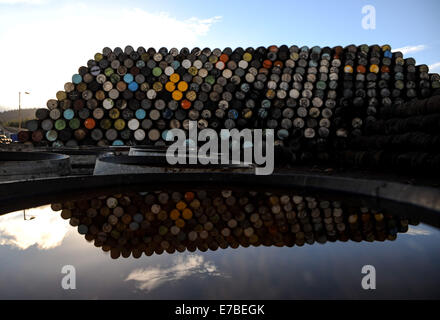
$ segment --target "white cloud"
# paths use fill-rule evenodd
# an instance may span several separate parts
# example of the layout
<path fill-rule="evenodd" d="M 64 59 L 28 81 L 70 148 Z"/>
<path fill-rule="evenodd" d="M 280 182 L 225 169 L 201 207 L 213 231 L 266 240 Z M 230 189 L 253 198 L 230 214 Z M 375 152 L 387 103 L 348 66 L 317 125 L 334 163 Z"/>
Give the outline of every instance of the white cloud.
<path fill-rule="evenodd" d="M 217 270 L 215 264 L 209 261 L 205 261 L 201 255 L 194 254 L 186 257 L 178 257 L 173 261 L 173 265 L 169 267 L 159 265 L 154 267 L 150 267 L 146 268 L 133 270 L 127 277 L 125 281 L 133 280 L 137 282 L 136 287 L 141 290 L 150 291 L 170 281 L 174 281 L 197 274 L 201 275 L 218 276 L 222 275 Z"/>
<path fill-rule="evenodd" d="M 424 236 L 432 234 L 432 232 L 428 230 L 421 229 L 417 227 L 410 226 L 408 230 L 405 234 L 408 235 L 415 235 L 417 236 L 424 235 Z"/>
<path fill-rule="evenodd" d="M 58 213 L 53 212 L 49 206 L 42 207 L 26 210 L 26 218 L 33 216 L 36 218 L 32 220 L 24 220 L 23 211 L 18 211 L 0 216 L 0 245 L 9 245 L 24 250 L 36 244 L 39 249 L 51 249 L 60 245 L 66 234 L 69 230 L 69 223 L 61 218 Z"/>
<path fill-rule="evenodd" d="M 178 19 L 162 12 L 157 13 L 135 8 L 125 9 L 112 5 L 98 7 L 82 3 L 60 7 L 44 7 L 44 10 L 32 12 L 23 11 L 22 15 L 14 15 L 13 19 L 3 12 L 0 17 L 8 20 L 0 30 L 0 42 L 3 48 L 0 52 L 1 71 L 4 76 L 0 77 L 0 105 L 18 107 L 18 91 L 31 91 L 30 95 L 25 96 L 22 102 L 22 107 L 45 106 L 48 99 L 54 98 L 57 91 L 62 90 L 65 82 L 71 81 L 71 76 L 97 52 L 101 52 L 103 47 L 114 47 L 119 46 L 123 48 L 127 45 L 159 48 L 163 46 L 170 47 L 191 47 L 197 45 L 202 37 L 207 35 L 212 26 L 222 18 L 217 16 L 205 19 L 195 17 L 184 20 Z"/>
<path fill-rule="evenodd" d="M 415 46 L 406 46 L 401 48 L 393 49 L 394 52 L 399 51 L 403 53 L 401 54 L 407 55 L 405 54 L 411 53 L 418 52 L 426 49 L 428 47 L 425 45 L 417 45 Z"/>
<path fill-rule="evenodd" d="M 429 65 L 429 68 L 430 72 L 440 72 L 440 62 L 439 62 Z"/>

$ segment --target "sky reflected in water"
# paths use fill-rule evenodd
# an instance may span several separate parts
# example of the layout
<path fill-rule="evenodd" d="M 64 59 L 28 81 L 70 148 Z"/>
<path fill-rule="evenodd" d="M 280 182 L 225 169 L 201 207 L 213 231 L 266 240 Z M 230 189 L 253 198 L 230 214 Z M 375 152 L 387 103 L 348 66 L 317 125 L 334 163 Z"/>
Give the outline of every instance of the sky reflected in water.
<path fill-rule="evenodd" d="M 24 221 L 22 211 L 0 216 L 0 299 L 7 299 L 117 299 L 310 299 L 358 298 L 364 299 L 399 298 L 440 298 L 440 279 L 438 272 L 440 265 L 440 230 L 426 225 L 410 226 L 406 233 L 398 234 L 397 240 L 381 242 L 340 242 L 288 247 L 240 247 L 236 249 L 229 248 L 203 252 L 198 251 L 147 256 L 143 255 L 140 259 L 131 258 L 112 260 L 108 252 L 104 252 L 89 242 L 48 206 L 26 210 L 26 216 L 36 216 L 33 220 Z M 364 291 L 361 287 L 361 267 L 367 264 L 375 266 L 377 274 L 377 290 Z M 76 290 L 65 290 L 61 289 L 62 269 L 64 265 L 75 265 L 77 280 Z"/>
<path fill-rule="evenodd" d="M 130 281 L 132 280 L 136 282 L 136 288 L 145 291 L 150 291 L 162 286 L 166 285 L 170 282 L 174 282 L 193 276 L 206 277 L 225 276 L 218 272 L 217 266 L 211 261 L 206 261 L 202 255 L 194 254 L 186 256 L 181 256 L 173 257 L 168 265 L 159 264 L 155 266 L 151 266 L 146 268 L 141 268 L 133 270 L 124 281 Z"/>
<path fill-rule="evenodd" d="M 69 223 L 61 219 L 58 214 L 51 209 L 50 205 L 19 211 L 0 216 L 0 245 L 10 245 L 23 250 L 35 245 L 39 249 L 44 250 L 51 249 L 60 245 L 66 234 L 69 230 Z M 26 219 L 31 219 L 28 221 L 23 221 Z"/>

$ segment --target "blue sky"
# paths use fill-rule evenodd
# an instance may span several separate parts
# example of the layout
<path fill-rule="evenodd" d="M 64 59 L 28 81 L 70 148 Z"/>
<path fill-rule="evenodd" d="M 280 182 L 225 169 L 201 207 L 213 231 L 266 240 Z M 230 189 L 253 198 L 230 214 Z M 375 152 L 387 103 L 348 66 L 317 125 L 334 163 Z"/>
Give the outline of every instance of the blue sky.
<path fill-rule="evenodd" d="M 305 1 L 232 1 L 224 0 L 220 2 L 202 1 L 111 1 L 83 1 L 19 0 L 0 0 L 0 42 L 4 49 L 0 53 L 0 70 L 9 76 L 0 78 L 0 106 L 16 107 L 18 91 L 32 91 L 23 103 L 24 107 L 44 106 L 46 100 L 55 96 L 56 91 L 61 90 L 74 72 L 104 46 L 127 45 L 191 47 L 195 46 L 226 47 L 292 44 L 328 46 L 354 44 L 390 44 L 394 49 L 408 47 L 404 50 L 406 55 L 416 58 L 418 64 L 424 63 L 433 66 L 432 71 L 440 72 L 440 41 L 436 35 L 440 27 L 440 1 L 436 0 L 389 0 L 385 1 L 371 0 Z M 376 8 L 376 30 L 363 30 L 361 23 L 363 17 L 362 7 L 370 4 Z"/>

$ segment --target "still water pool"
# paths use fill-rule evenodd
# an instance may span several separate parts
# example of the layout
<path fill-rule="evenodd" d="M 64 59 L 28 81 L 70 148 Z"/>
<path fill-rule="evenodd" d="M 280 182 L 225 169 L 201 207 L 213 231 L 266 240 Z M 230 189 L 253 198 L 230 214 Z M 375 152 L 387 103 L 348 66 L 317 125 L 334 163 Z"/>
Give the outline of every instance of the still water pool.
<path fill-rule="evenodd" d="M 437 228 L 386 210 L 348 204 L 343 201 L 309 194 L 299 195 L 289 192 L 211 190 L 161 190 L 153 192 L 128 191 L 123 193 L 102 193 L 98 196 L 85 196 L 52 202 L 36 208 L 26 208 L 0 216 L 0 299 L 310 299 L 325 299 L 440 298 L 440 233 Z M 376 290 L 364 290 L 361 284 L 364 275 L 361 271 L 365 265 L 373 266 L 376 274 Z M 62 289 L 63 278 L 74 275 L 71 271 L 62 273 L 64 266 L 74 266 L 75 289 Z"/>

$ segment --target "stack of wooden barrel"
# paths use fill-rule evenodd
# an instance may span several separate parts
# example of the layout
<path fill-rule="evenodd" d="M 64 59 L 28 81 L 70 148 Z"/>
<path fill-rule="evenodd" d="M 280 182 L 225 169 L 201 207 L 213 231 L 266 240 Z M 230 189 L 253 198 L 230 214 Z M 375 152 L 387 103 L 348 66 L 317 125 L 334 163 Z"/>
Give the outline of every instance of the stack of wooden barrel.
<path fill-rule="evenodd" d="M 52 210 L 61 212 L 61 217 L 70 221 L 87 240 L 106 252 L 110 252 L 112 258 L 127 257 L 131 256 L 138 258 L 144 253 L 148 255 L 157 254 L 199 250 L 201 251 L 262 245 L 267 246 L 289 246 L 340 241 L 376 241 L 395 240 L 399 232 L 407 232 L 409 223 L 417 225 L 417 222 L 368 208 L 348 206 L 338 201 L 331 201 L 312 196 L 304 196 L 291 193 L 274 193 L 222 190 L 193 190 L 184 192 L 171 190 L 154 192 L 115 194 L 89 199 L 52 204 Z"/>
<path fill-rule="evenodd" d="M 427 65 L 417 66 L 413 58 L 404 59 L 400 52 L 392 52 L 389 45 L 333 47 L 304 47 L 282 45 L 256 48 L 192 49 L 142 48 L 105 48 L 80 68 L 56 95 L 56 99 L 49 99 L 46 108 L 37 110 L 36 119 L 27 123 L 28 131 L 19 132 L 19 141 L 41 145 L 73 147 L 80 145 L 149 145 L 162 146 L 166 144 L 168 130 L 174 128 L 188 129 L 189 121 L 197 121 L 199 129 L 265 128 L 274 129 L 277 146 L 283 147 L 290 163 L 300 162 L 309 163 L 317 160 L 326 161 L 335 157 L 334 151 L 346 151 L 357 138 L 364 136 L 375 122 L 386 120 L 384 110 L 391 110 L 415 99 L 428 98 L 440 90 L 439 74 L 430 74 Z"/>

